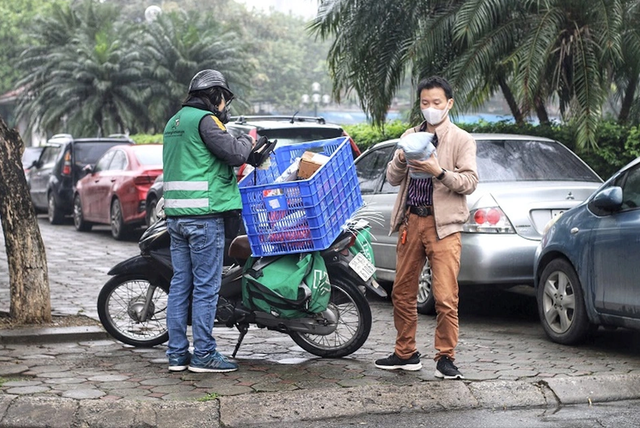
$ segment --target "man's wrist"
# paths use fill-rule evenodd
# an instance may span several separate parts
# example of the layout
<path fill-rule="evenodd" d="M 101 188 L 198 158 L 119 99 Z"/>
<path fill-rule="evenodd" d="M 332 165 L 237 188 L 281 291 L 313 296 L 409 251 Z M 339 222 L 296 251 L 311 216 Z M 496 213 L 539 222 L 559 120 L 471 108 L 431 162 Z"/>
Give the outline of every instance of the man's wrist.
<path fill-rule="evenodd" d="M 443 168 L 442 169 L 442 170 L 440 174 L 435 178 L 438 180 L 442 180 L 444 178 L 447 171 Z"/>

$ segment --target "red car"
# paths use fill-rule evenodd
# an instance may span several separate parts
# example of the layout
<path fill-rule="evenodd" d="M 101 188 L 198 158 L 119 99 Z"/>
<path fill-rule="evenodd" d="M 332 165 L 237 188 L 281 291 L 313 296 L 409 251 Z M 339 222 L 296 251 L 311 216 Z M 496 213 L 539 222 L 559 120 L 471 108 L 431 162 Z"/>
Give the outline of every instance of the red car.
<path fill-rule="evenodd" d="M 114 238 L 118 240 L 126 239 L 134 228 L 145 224 L 146 194 L 154 180 L 162 173 L 162 144 L 146 144 L 144 145 L 120 145 L 110 148 L 97 162 L 93 168 L 89 166 L 85 167 L 86 175 L 78 181 L 75 191 L 73 216 L 75 228 L 79 231 L 89 231 L 94 224 L 109 224 Z"/>

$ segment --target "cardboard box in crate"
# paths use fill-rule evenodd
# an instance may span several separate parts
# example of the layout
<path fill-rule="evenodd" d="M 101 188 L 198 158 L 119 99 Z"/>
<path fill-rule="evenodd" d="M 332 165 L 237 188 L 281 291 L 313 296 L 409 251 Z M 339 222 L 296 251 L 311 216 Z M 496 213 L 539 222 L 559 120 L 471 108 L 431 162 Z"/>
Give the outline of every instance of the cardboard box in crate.
<path fill-rule="evenodd" d="M 342 137 L 334 139 L 278 147 L 271 157 L 271 164 L 267 170 L 255 170 L 243 178 L 239 184 L 243 204 L 242 215 L 246 230 L 254 256 L 264 256 L 315 251 L 328 248 L 338 236 L 343 225 L 363 204 L 348 137 Z M 311 178 L 297 181 L 273 183 L 296 159 L 301 157 L 305 151 L 320 153 L 330 157 L 327 163 L 317 170 Z"/>

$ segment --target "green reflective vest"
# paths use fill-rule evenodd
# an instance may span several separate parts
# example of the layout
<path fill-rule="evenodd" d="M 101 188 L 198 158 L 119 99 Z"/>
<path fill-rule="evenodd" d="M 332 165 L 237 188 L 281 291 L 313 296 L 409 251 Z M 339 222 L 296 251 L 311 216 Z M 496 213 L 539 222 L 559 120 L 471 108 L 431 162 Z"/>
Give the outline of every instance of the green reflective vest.
<path fill-rule="evenodd" d="M 163 138 L 163 193 L 165 200 L 164 210 L 167 216 L 192 216 L 212 214 L 241 209 L 242 205 L 236 178 L 232 167 L 221 161 L 208 150 L 199 133 L 199 124 L 202 118 L 213 113 L 187 106 L 178 111 L 168 122 L 165 128 Z M 222 130 L 226 129 L 221 122 L 216 121 Z"/>

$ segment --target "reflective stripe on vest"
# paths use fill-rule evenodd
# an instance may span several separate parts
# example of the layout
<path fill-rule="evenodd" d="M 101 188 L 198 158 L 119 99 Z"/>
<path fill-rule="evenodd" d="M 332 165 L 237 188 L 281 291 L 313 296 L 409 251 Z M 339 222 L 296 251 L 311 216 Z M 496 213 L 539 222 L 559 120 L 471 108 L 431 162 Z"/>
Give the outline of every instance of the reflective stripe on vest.
<path fill-rule="evenodd" d="M 209 204 L 208 198 L 202 198 L 198 199 L 169 199 L 165 200 L 164 208 L 208 208 Z"/>
<path fill-rule="evenodd" d="M 207 181 L 172 181 L 168 182 L 163 182 L 164 192 L 175 191 L 208 191 L 209 185 Z M 165 208 L 209 208 L 209 198 L 203 198 L 173 199 L 165 199 Z"/>
<path fill-rule="evenodd" d="M 208 181 L 172 181 L 163 183 L 164 191 L 208 191 Z"/>

